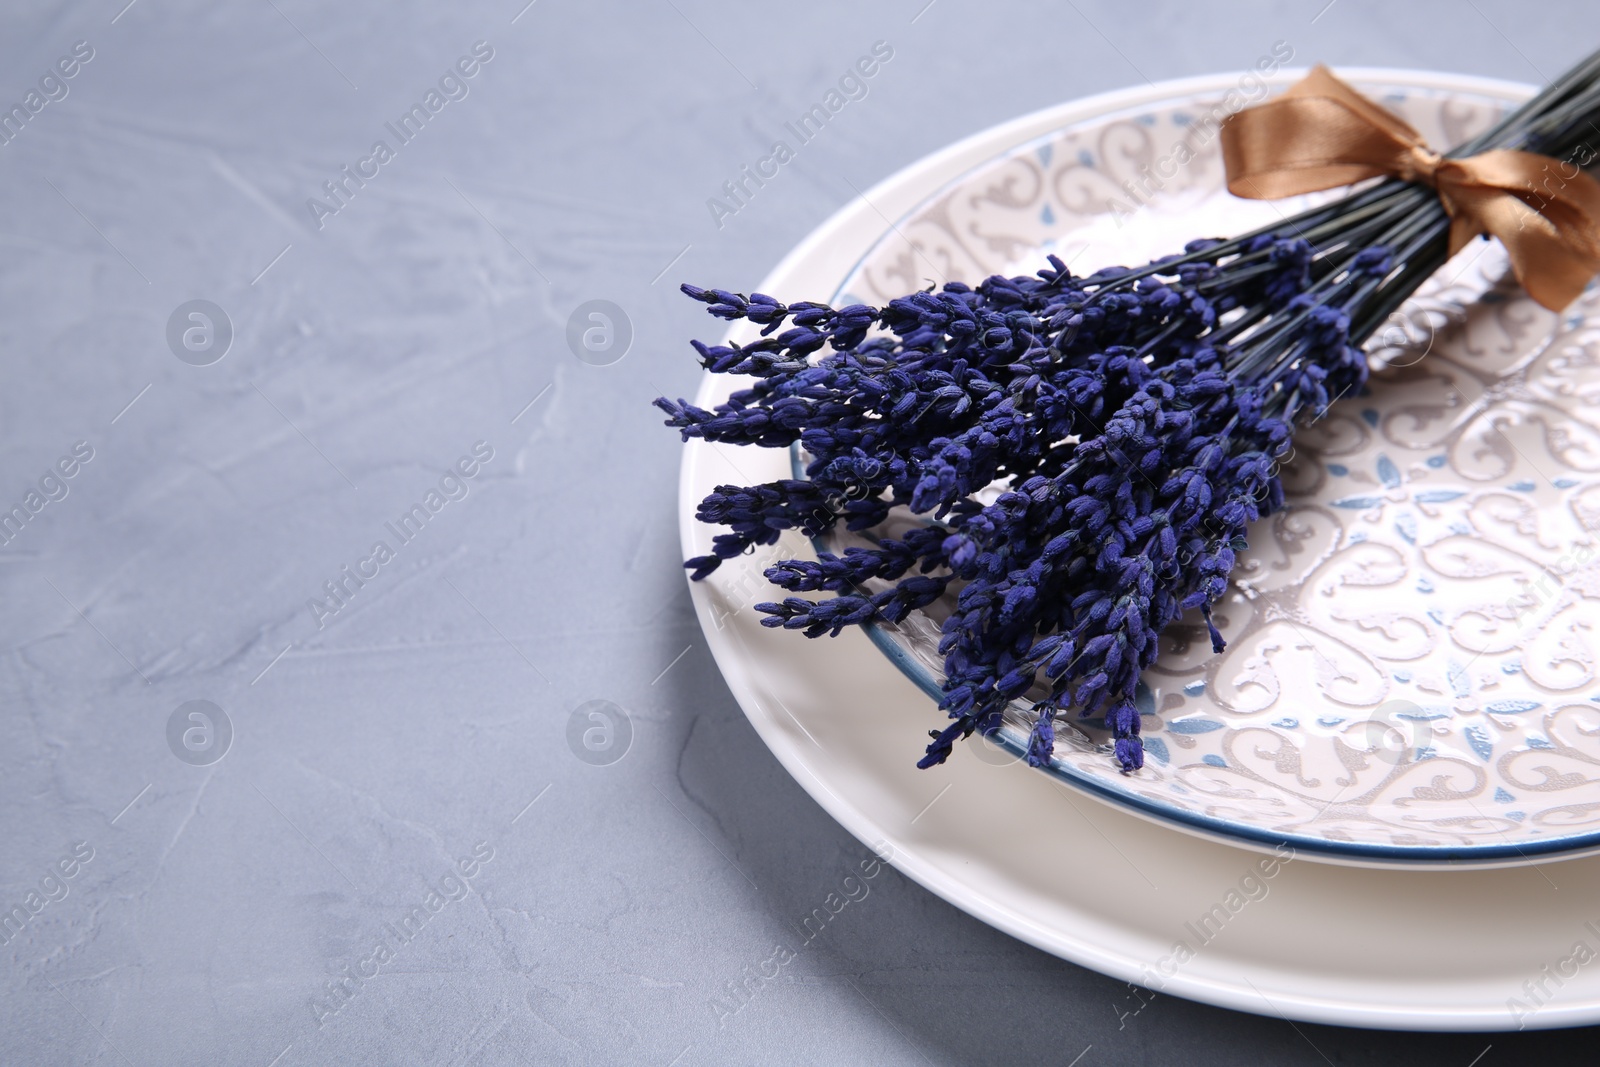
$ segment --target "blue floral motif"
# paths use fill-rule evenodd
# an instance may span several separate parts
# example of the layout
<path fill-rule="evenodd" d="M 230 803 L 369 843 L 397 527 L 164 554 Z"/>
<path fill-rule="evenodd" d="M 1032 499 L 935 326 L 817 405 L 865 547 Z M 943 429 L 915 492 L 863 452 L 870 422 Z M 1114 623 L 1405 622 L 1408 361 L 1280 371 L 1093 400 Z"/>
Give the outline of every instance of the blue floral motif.
<path fill-rule="evenodd" d="M 1398 487 L 1402 480 L 1400 472 L 1393 462 L 1387 455 L 1380 454 L 1376 463 L 1377 474 L 1381 483 L 1387 487 L 1392 488 Z"/>
<path fill-rule="evenodd" d="M 1496 714 L 1514 714 L 1534 710 L 1543 706 L 1540 702 L 1526 700 L 1508 699 L 1492 702 L 1484 706 L 1485 711 Z"/>
<path fill-rule="evenodd" d="M 1219 721 L 1201 718 L 1187 718 L 1168 723 L 1166 727 L 1169 732 L 1180 734 L 1201 734 L 1224 728 L 1224 724 Z"/>
<path fill-rule="evenodd" d="M 1463 728 L 1462 732 L 1474 752 L 1487 763 L 1491 758 L 1494 746 L 1492 740 L 1486 729 L 1479 725 L 1470 725 Z"/>

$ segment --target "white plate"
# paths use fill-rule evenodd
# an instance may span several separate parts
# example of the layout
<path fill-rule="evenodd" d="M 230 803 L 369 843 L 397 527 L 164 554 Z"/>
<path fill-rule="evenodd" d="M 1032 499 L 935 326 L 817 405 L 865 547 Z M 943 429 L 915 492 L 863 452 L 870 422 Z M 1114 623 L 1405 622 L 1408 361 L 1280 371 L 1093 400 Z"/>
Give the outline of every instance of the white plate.
<path fill-rule="evenodd" d="M 858 632 L 816 641 L 760 627 L 752 604 L 773 597 L 760 572 L 772 559 L 808 553 L 799 537 L 730 563 L 691 590 L 708 642 L 736 698 L 772 752 L 820 804 L 862 841 L 889 854 L 899 869 L 951 903 L 1033 945 L 1088 967 L 1170 993 L 1248 1011 L 1342 1024 L 1414 1029 L 1503 1029 L 1575 1025 L 1600 1020 L 1600 920 L 1599 906 L 1600 860 L 1592 858 L 1498 870 L 1407 871 L 1337 867 L 1293 858 L 1275 864 L 1259 854 L 1183 835 L 1091 800 L 975 738 L 943 768 L 927 773 L 914 768 L 925 730 L 942 725 L 942 714 Z M 788 256 L 759 288 L 787 300 L 832 293 L 894 220 L 975 165 L 1056 128 L 1183 94 L 1201 97 L 1226 92 L 1236 77 L 1196 79 L 1098 97 L 1037 113 L 963 141 L 901 172 L 841 211 Z M 788 456 L 781 450 L 721 448 L 695 442 L 686 447 L 680 493 L 680 521 L 685 555 L 704 554 L 715 531 L 694 521 L 694 506 L 717 483 L 753 484 L 788 476 Z M 1347 72 L 1355 81 L 1517 99 L 1527 88 L 1484 80 L 1390 71 Z M 707 376 L 696 402 L 717 403 L 734 383 Z"/>

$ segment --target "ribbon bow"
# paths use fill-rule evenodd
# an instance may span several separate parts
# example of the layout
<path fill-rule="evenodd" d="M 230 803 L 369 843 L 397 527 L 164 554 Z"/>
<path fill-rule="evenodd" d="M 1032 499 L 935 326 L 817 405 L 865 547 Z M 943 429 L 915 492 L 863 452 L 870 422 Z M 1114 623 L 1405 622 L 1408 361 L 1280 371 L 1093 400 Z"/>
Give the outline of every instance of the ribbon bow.
<path fill-rule="evenodd" d="M 1499 149 L 1460 159 L 1444 157 L 1430 149 L 1416 130 L 1319 65 L 1283 95 L 1233 115 L 1221 128 L 1221 142 L 1230 193 L 1245 198 L 1272 199 L 1327 189 L 1373 177 L 1392 176 L 1434 188 L 1451 220 L 1449 251 L 1453 255 L 1478 234 L 1491 234 L 1504 244 L 1517 279 L 1538 303 L 1557 312 L 1572 302 L 1600 269 L 1600 183 L 1576 166 L 1533 153 Z"/>

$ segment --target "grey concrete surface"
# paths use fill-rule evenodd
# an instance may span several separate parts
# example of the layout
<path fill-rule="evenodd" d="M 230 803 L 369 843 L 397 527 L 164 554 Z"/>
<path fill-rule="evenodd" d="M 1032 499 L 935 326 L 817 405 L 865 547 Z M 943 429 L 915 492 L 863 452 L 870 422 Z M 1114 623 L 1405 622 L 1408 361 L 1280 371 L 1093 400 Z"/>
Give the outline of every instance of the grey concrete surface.
<path fill-rule="evenodd" d="M 647 402 L 692 391 L 698 372 L 685 339 L 716 332 L 675 283 L 747 287 L 857 190 L 955 139 L 1030 109 L 1145 80 L 1243 68 L 1281 38 L 1305 61 L 1432 68 L 1539 81 L 1600 41 L 1592 2 L 1139 3 L 916 0 L 737 5 L 694 0 L 317 3 L 312 0 L 96 0 L 0 10 L 0 103 L 25 107 L 0 146 L 0 506 L 24 508 L 0 554 L 0 903 L 27 914 L 0 946 L 0 1062 L 7 1065 L 602 1064 L 1509 1064 L 1567 1060 L 1594 1035 L 1404 1035 L 1292 1024 L 1161 997 L 1130 1015 L 1127 988 L 997 934 L 891 871 L 738 1011 L 719 1004 L 867 854 L 782 771 L 743 719 L 704 649 L 677 562 L 676 443 Z M 737 214 L 715 220 L 705 202 L 880 39 L 895 55 L 847 110 Z M 573 309 L 600 298 L 621 307 L 634 335 L 625 358 L 579 360 L 566 342 Z M 622 759 L 579 758 L 591 720 L 572 716 L 594 700 L 629 739 Z M 439 107 L 408 140 L 388 130 L 433 88 Z M 409 537 L 389 528 L 433 490 L 438 509 Z"/>

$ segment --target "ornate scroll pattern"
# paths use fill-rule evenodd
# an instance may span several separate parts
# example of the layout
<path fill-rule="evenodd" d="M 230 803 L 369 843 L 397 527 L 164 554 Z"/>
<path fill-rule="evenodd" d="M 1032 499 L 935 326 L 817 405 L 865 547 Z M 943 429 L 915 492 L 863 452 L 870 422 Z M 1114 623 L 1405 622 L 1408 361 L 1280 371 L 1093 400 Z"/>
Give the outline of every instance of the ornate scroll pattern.
<path fill-rule="evenodd" d="M 1293 507 L 1259 524 L 1218 615 L 1230 647 L 1213 656 L 1197 620 L 1163 634 L 1162 656 L 1147 674 L 1143 729 L 1150 758 L 1143 773 L 1121 777 L 1106 756 L 1106 732 L 1090 721 L 1063 735 L 1057 762 L 1073 774 L 1174 811 L 1358 846 L 1459 846 L 1534 843 L 1600 829 L 1600 319 L 1600 291 L 1594 287 L 1561 316 L 1542 310 L 1513 287 L 1499 246 L 1478 242 L 1440 272 L 1370 345 L 1378 383 L 1369 397 L 1347 399 L 1296 438 L 1297 455 L 1283 471 Z M 846 281 L 835 299 L 879 303 L 927 283 L 1038 269 L 1045 252 L 1057 252 L 1079 272 L 1167 253 L 1210 226 L 1222 234 L 1261 224 L 1282 208 L 1228 198 L 1207 102 L 1184 101 L 1060 130 L 969 173 L 890 230 Z M 1501 105 L 1485 99 L 1377 87 L 1379 96 L 1436 144 L 1455 143 L 1492 123 Z M 919 672 L 936 679 L 938 626 L 947 604 L 890 632 Z M 1027 708 L 1018 705 L 1007 729 L 1022 730 Z"/>

